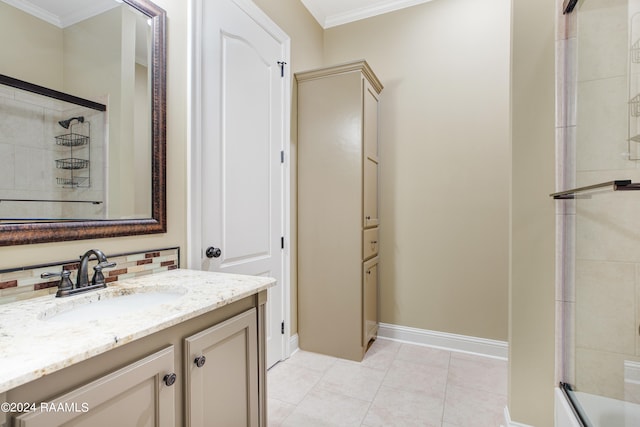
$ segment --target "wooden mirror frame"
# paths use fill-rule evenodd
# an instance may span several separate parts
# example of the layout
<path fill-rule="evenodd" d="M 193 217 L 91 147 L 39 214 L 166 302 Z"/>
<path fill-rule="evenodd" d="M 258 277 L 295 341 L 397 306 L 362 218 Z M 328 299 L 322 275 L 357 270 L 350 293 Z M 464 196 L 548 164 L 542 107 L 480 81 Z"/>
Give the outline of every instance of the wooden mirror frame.
<path fill-rule="evenodd" d="M 151 62 L 152 66 L 151 77 L 152 112 L 151 116 L 152 156 L 151 162 L 152 180 L 152 217 L 143 219 L 107 220 L 40 222 L 17 224 L 0 224 L 0 246 L 20 245 L 50 242 L 104 238 L 146 234 L 163 233 L 167 232 L 166 207 L 166 33 L 166 11 L 148 0 L 124 0 L 122 1 L 152 19 Z"/>

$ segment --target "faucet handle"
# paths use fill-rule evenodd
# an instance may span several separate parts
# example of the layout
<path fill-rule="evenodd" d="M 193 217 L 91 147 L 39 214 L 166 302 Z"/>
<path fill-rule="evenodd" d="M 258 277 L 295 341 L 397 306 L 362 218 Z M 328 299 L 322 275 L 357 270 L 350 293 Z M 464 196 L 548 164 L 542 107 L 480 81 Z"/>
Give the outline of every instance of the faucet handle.
<path fill-rule="evenodd" d="M 118 264 L 116 262 L 112 262 L 104 261 L 105 262 L 101 262 L 94 267 L 94 269 L 95 271 L 97 267 L 99 269 L 110 268 L 114 267 Z"/>
<path fill-rule="evenodd" d="M 60 273 L 46 272 L 41 274 L 41 278 L 45 279 L 53 277 L 60 277 L 61 279 L 60 283 L 58 286 L 58 294 L 62 291 L 67 291 L 73 289 L 73 285 L 70 279 L 71 271 L 64 269 Z"/>
<path fill-rule="evenodd" d="M 101 269 L 115 267 L 117 264 L 113 262 L 104 261 L 99 263 L 95 266 L 93 268 L 95 272 L 92 281 L 92 285 L 105 285 L 105 279 Z"/>

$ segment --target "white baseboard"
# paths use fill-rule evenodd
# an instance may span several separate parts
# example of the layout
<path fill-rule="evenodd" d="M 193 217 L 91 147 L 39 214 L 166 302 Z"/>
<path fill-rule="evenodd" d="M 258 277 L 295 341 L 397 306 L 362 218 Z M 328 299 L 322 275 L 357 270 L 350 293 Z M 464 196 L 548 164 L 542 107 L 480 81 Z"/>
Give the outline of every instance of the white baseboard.
<path fill-rule="evenodd" d="M 509 412 L 508 407 L 505 407 L 504 412 L 504 425 L 501 427 L 533 427 L 531 426 L 511 421 Z"/>
<path fill-rule="evenodd" d="M 299 350 L 299 345 L 298 334 L 295 334 L 289 338 L 289 357 L 295 353 Z"/>
<path fill-rule="evenodd" d="M 378 338 L 387 339 L 421 345 L 445 349 L 447 350 L 467 353 L 506 360 L 508 359 L 508 343 L 503 341 L 493 340 L 427 330 L 384 323 L 379 323 Z"/>

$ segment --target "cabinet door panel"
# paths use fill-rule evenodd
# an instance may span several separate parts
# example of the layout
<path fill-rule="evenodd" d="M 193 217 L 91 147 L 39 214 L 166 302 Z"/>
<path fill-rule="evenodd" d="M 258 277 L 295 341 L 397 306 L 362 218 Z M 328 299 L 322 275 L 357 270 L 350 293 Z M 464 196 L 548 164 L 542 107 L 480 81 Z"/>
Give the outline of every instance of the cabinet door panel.
<path fill-rule="evenodd" d="M 163 383 L 163 376 L 174 372 L 174 354 L 173 345 L 141 360 L 64 395 L 47 403 L 44 410 L 16 416 L 14 425 L 21 427 L 51 427 L 55 426 L 92 427 L 134 425 L 144 427 L 165 427 L 173 426 L 175 422 L 175 400 L 174 396 L 175 384 L 169 387 Z"/>
<path fill-rule="evenodd" d="M 364 81 L 364 120 L 363 129 L 364 149 L 365 159 L 369 158 L 377 162 L 378 160 L 378 97 L 371 85 L 365 78 Z"/>
<path fill-rule="evenodd" d="M 363 136 L 364 154 L 363 159 L 364 175 L 363 179 L 364 195 L 364 228 L 373 227 L 379 225 L 378 208 L 378 100 L 377 96 L 370 83 L 364 78 L 363 97 Z"/>
<path fill-rule="evenodd" d="M 378 194 L 377 190 L 378 186 L 378 166 L 377 162 L 367 158 L 364 163 L 364 222 L 363 226 L 366 228 L 373 227 L 379 225 L 378 210 Z"/>
<path fill-rule="evenodd" d="M 258 384 L 257 336 L 257 323 L 256 310 L 252 309 L 224 322 L 185 339 L 186 381 L 186 400 L 187 426 L 249 426 L 254 427 L 259 425 Z M 206 357 L 204 365 L 198 367 L 195 362 L 195 358 Z"/>
<path fill-rule="evenodd" d="M 378 312 L 377 308 L 378 302 L 378 270 L 377 270 L 379 259 L 375 258 L 364 263 L 363 286 L 363 346 L 367 346 L 368 342 L 377 337 L 378 323 Z"/>

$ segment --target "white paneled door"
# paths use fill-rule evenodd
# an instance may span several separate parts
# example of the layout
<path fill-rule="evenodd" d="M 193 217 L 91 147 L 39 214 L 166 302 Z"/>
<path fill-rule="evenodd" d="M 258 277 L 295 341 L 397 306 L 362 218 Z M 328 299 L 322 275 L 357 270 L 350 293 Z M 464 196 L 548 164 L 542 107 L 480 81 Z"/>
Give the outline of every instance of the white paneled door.
<path fill-rule="evenodd" d="M 201 213 L 201 269 L 213 271 L 275 277 L 279 284 L 269 290 L 267 309 L 267 363 L 269 367 L 284 358 L 285 348 L 284 320 L 285 301 L 283 288 L 285 220 L 285 171 L 284 160 L 287 102 L 288 69 L 284 69 L 289 46 L 273 34 L 264 24 L 265 15 L 248 0 L 203 0 L 197 6 L 202 9 L 193 13 L 201 28 L 200 65 L 199 113 L 201 156 L 199 160 L 202 200 Z"/>

